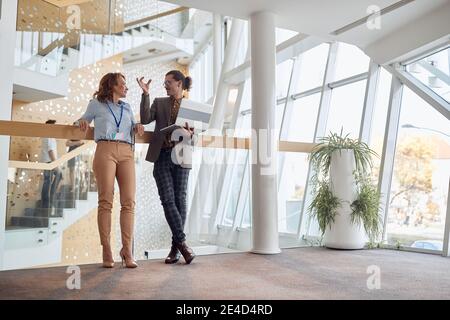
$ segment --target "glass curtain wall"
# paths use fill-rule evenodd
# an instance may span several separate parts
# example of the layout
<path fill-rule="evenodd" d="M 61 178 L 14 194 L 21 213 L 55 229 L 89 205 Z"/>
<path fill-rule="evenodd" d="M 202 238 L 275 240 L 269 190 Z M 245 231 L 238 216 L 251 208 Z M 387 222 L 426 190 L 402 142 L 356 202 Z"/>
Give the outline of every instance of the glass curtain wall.
<path fill-rule="evenodd" d="M 447 201 L 449 173 L 448 174 L 449 121 L 410 90 L 406 88 L 403 92 L 400 123 L 387 219 L 385 243 L 442 251 Z M 323 87 L 332 88 L 328 112 L 320 115 L 326 119 L 326 129 L 324 134 L 337 133 L 349 134 L 351 138 L 358 139 L 360 135 L 366 95 L 370 59 L 357 47 L 343 43 L 338 43 L 336 62 L 328 69 L 335 76 L 326 78 L 326 67 L 330 44 L 322 43 L 296 57 L 281 62 L 277 66 L 276 92 L 279 103 L 276 108 L 276 126 L 277 134 L 285 127 L 286 135 L 279 139 L 295 142 L 313 142 L 323 95 Z M 279 152 L 279 164 L 278 219 L 281 245 L 289 246 L 282 238 L 290 235 L 297 239 L 320 236 L 316 222 L 310 218 L 305 206 L 309 164 L 307 153 Z M 379 66 L 372 117 L 363 124 L 370 127 L 368 144 L 380 156 L 374 158 L 373 178 L 378 180 L 381 162 L 392 76 L 388 70 Z M 247 129 L 247 133 L 240 136 L 249 136 L 251 125 L 251 95 L 250 78 L 245 83 L 237 129 Z M 246 202 L 241 227 L 249 227 L 251 198 Z M 409 178 L 402 171 L 416 172 L 414 168 L 420 168 L 421 177 Z M 292 109 L 289 119 L 282 121 L 283 114 L 287 107 Z M 299 73 L 295 81 L 291 82 L 291 74 Z M 227 211 L 227 219 L 232 219 L 233 214 Z M 301 229 L 300 222 L 307 225 L 305 230 Z"/>

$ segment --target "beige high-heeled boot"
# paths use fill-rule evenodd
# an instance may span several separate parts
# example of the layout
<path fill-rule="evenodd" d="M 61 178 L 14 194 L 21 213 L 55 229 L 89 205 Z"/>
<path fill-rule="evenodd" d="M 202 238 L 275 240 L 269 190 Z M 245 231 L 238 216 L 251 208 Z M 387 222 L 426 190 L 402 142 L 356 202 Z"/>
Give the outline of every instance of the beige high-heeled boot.
<path fill-rule="evenodd" d="M 138 266 L 132 255 L 131 251 L 132 250 L 125 247 L 123 247 L 120 252 L 120 255 L 122 259 L 122 266 L 124 266 L 124 263 L 127 268 L 134 268 L 138 267 Z"/>
<path fill-rule="evenodd" d="M 102 252 L 103 262 L 102 266 L 105 268 L 113 268 L 114 266 L 114 262 L 111 248 L 109 244 L 105 245 L 102 245 Z"/>
<path fill-rule="evenodd" d="M 125 263 L 126 268 L 135 268 L 138 266 L 136 262 L 133 257 L 131 248 L 132 248 L 133 231 L 134 225 L 134 214 L 127 214 L 121 213 L 120 217 L 121 233 L 122 243 L 123 247 L 120 251 L 120 255 L 122 259 L 122 267 Z"/>
<path fill-rule="evenodd" d="M 111 214 L 99 212 L 98 217 L 98 226 L 101 244 L 102 246 L 103 268 L 110 268 L 114 267 L 114 262 L 110 242 L 111 220 Z"/>

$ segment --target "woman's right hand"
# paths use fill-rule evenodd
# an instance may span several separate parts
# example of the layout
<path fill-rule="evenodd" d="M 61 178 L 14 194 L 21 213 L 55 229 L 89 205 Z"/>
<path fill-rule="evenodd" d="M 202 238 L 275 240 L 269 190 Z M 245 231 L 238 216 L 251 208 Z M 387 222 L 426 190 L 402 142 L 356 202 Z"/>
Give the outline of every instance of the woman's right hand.
<path fill-rule="evenodd" d="M 81 119 L 78 121 L 78 125 L 81 131 L 86 132 L 89 126 L 89 125 L 88 121 L 84 120 L 85 119 Z"/>

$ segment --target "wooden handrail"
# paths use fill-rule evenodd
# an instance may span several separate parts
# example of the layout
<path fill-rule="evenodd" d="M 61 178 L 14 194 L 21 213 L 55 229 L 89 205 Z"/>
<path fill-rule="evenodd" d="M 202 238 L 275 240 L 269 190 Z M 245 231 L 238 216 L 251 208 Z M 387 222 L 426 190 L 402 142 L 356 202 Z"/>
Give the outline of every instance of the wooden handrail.
<path fill-rule="evenodd" d="M 68 125 L 47 124 L 28 122 L 10 121 L 0 120 L 0 135 L 30 137 L 44 137 L 60 139 L 81 140 L 94 140 L 94 132 L 92 126 L 85 132 L 81 131 L 78 126 Z M 151 132 L 146 132 L 143 137 L 136 136 L 136 143 L 148 143 L 150 140 Z"/>
<path fill-rule="evenodd" d="M 40 46 L 41 42 L 40 38 L 42 37 L 42 33 L 40 31 L 39 36 L 39 45 L 38 52 L 37 54 L 41 56 L 45 56 L 47 55 L 55 49 L 59 47 L 71 47 L 75 45 L 78 45 L 80 41 L 80 34 L 76 33 L 66 33 L 61 39 L 57 39 L 52 42 L 45 47 L 46 48 L 41 48 Z"/>
<path fill-rule="evenodd" d="M 79 140 L 92 140 L 64 155 L 58 159 L 51 163 L 44 163 L 17 161 L 10 161 L 10 167 L 21 168 L 51 170 L 61 165 L 65 162 L 77 156 L 94 145 L 94 132 L 91 126 L 86 133 L 82 132 L 77 126 L 69 125 L 43 124 L 37 123 L 0 120 L 0 135 L 12 136 L 33 137 Z M 249 138 L 242 138 L 222 136 L 199 135 L 195 146 L 205 148 L 247 149 L 251 149 L 251 142 Z M 286 141 L 278 141 L 277 149 L 282 152 L 310 153 L 317 144 L 313 143 Z M 147 132 L 141 137 L 136 135 L 136 143 L 151 143 L 151 137 L 154 132 Z"/>
<path fill-rule="evenodd" d="M 281 139 L 278 143 L 278 150 L 282 152 L 288 152 L 307 153 L 311 153 L 311 152 L 316 145 L 317 147 L 317 143 L 296 142 L 292 141 L 281 141 Z"/>

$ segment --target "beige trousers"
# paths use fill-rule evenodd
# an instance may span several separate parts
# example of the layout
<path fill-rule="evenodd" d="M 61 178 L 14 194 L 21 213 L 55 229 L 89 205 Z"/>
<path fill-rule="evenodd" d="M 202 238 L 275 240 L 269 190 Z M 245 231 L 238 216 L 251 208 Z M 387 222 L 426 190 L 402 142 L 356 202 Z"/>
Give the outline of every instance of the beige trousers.
<path fill-rule="evenodd" d="M 97 184 L 98 192 L 98 225 L 100 238 L 102 246 L 110 246 L 111 225 L 111 221 L 114 193 L 114 184 L 116 177 L 119 187 L 121 208 L 120 215 L 120 221 L 122 244 L 125 249 L 131 251 L 133 235 L 136 185 L 134 154 L 131 145 L 112 141 L 98 141 L 93 163 L 93 168 Z"/>

